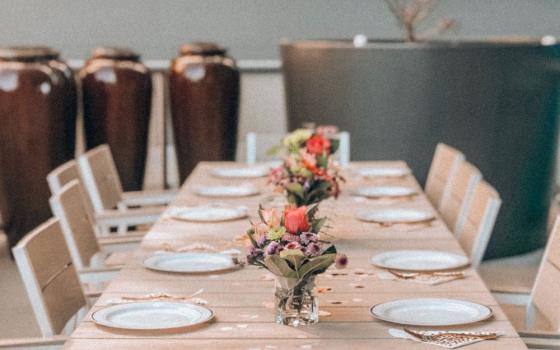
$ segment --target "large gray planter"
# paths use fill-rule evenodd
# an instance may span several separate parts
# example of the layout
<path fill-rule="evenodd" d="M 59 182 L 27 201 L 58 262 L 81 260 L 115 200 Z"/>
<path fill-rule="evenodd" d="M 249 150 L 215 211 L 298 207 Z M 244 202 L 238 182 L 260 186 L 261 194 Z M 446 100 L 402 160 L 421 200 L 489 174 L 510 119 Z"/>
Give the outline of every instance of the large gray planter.
<path fill-rule="evenodd" d="M 468 159 L 480 168 L 486 178 L 501 194 L 503 204 L 487 253 L 488 258 L 525 252 L 543 245 L 546 238 L 546 220 L 553 179 L 556 149 L 557 117 L 559 107 L 560 45 L 543 46 L 539 41 L 504 41 L 404 43 L 395 41 L 371 42 L 362 48 L 356 48 L 348 41 L 299 41 L 283 44 L 281 48 L 287 98 L 289 127 L 294 128 L 305 122 L 336 125 L 351 132 L 352 160 L 402 159 L 407 161 L 420 181 L 424 183 L 436 144 L 443 141 L 464 151 Z"/>

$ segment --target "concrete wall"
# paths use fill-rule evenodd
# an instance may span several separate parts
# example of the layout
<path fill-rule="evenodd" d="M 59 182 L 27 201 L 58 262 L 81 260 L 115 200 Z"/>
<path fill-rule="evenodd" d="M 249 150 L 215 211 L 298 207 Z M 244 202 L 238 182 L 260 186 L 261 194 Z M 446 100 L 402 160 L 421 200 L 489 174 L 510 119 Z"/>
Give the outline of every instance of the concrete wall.
<path fill-rule="evenodd" d="M 92 47 L 102 44 L 123 45 L 129 46 L 141 52 L 147 58 L 169 58 L 175 56 L 177 47 L 182 43 L 195 40 L 214 40 L 230 48 L 233 57 L 247 59 L 269 59 L 278 57 L 277 43 L 283 38 L 344 38 L 360 33 L 378 37 L 394 37 L 401 34 L 382 0 L 139 0 L 0 0 L 1 45 L 15 45 L 36 43 L 50 45 L 59 49 L 69 58 L 84 58 Z M 507 34 L 540 36 L 547 34 L 560 35 L 560 0 L 440 0 L 436 15 L 446 15 L 460 21 L 459 36 L 503 35 Z"/>

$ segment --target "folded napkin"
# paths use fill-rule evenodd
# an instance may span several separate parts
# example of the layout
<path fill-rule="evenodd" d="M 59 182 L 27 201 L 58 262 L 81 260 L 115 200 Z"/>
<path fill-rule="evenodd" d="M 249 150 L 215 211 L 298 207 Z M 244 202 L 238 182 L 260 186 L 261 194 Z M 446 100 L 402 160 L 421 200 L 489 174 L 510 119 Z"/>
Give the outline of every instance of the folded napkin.
<path fill-rule="evenodd" d="M 395 280 L 399 280 L 423 284 L 432 285 L 437 285 L 459 279 L 463 279 L 465 277 L 463 272 L 460 271 L 456 272 L 437 272 L 433 273 L 415 272 L 392 272 L 383 270 L 385 271 L 379 271 L 376 275 L 379 279 Z"/>
<path fill-rule="evenodd" d="M 411 330 L 416 336 L 408 333 L 404 330 L 392 328 L 388 330 L 390 335 L 397 338 L 409 339 L 418 342 L 438 346 L 449 349 L 453 349 L 476 343 L 484 340 L 495 339 L 503 334 L 503 332 L 481 332 L 459 331 L 433 331 Z"/>

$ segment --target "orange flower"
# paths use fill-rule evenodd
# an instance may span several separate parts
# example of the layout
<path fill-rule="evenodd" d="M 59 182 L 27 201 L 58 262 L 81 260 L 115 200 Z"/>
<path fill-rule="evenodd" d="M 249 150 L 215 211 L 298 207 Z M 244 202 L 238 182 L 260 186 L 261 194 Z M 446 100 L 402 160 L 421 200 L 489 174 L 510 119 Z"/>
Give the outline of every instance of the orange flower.
<path fill-rule="evenodd" d="M 306 147 L 308 152 L 315 155 L 317 154 L 321 154 L 330 150 L 331 145 L 329 140 L 319 135 L 312 135 L 306 142 Z"/>
<path fill-rule="evenodd" d="M 310 227 L 307 216 L 307 206 L 303 206 L 298 208 L 286 208 L 284 211 L 284 225 L 288 233 L 295 234 L 308 231 Z"/>

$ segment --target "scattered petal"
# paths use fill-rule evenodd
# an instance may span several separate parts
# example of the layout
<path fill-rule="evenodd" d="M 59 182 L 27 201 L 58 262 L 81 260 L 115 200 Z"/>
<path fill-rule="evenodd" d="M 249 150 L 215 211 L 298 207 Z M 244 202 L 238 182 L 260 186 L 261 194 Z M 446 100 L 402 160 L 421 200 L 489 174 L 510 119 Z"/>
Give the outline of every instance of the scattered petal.
<path fill-rule="evenodd" d="M 364 288 L 366 287 L 362 284 L 356 283 L 350 283 L 350 287 L 351 285 L 352 287 L 360 289 Z"/>
<path fill-rule="evenodd" d="M 195 297 L 191 299 L 192 302 L 198 305 L 207 305 L 208 303 L 208 301 L 204 299 L 196 297 Z"/>
<path fill-rule="evenodd" d="M 332 313 L 328 311 L 324 310 L 319 310 L 319 316 L 322 316 L 327 317 L 332 315 Z"/>
<path fill-rule="evenodd" d="M 332 300 L 327 301 L 331 304 L 336 305 L 343 304 L 343 302 L 342 301 Z"/>
<path fill-rule="evenodd" d="M 359 298 L 353 298 L 352 301 L 358 303 L 363 301 L 363 299 Z"/>
<path fill-rule="evenodd" d="M 353 270 L 354 274 L 358 275 L 362 275 L 367 274 L 364 269 L 360 268 L 357 268 Z"/>
<path fill-rule="evenodd" d="M 332 291 L 332 288 L 330 287 L 318 287 L 317 289 L 317 293 L 320 294 L 321 294 Z"/>

